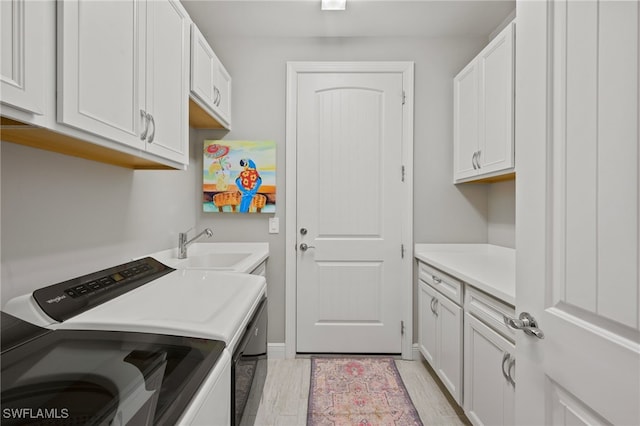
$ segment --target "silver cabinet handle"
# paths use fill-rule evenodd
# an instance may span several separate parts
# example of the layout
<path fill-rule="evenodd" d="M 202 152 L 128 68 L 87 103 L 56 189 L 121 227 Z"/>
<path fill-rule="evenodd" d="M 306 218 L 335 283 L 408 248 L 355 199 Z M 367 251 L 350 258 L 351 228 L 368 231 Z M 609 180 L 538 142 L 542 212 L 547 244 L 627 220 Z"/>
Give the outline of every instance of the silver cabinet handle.
<path fill-rule="evenodd" d="M 304 252 L 311 248 L 315 248 L 315 246 L 310 246 L 305 243 L 301 243 L 299 246 L 300 250 Z"/>
<path fill-rule="evenodd" d="M 149 114 L 148 114 L 143 110 L 141 108 L 140 112 L 143 119 L 145 123 L 144 129 L 140 136 L 141 141 L 142 140 L 145 140 L 147 135 L 149 123 Z"/>
<path fill-rule="evenodd" d="M 439 284 L 443 281 L 438 277 L 434 275 L 432 275 L 432 280 L 433 278 L 434 283 Z"/>
<path fill-rule="evenodd" d="M 481 169 L 480 158 L 481 154 L 481 150 L 478 150 L 476 154 L 476 162 L 478 169 Z"/>
<path fill-rule="evenodd" d="M 217 87 L 215 85 L 214 88 L 214 105 L 219 106 L 220 97 L 220 93 Z"/>
<path fill-rule="evenodd" d="M 474 152 L 472 158 L 472 164 L 475 171 L 477 168 L 476 162 L 475 159 L 476 161 L 477 152 Z"/>
<path fill-rule="evenodd" d="M 221 94 L 219 90 L 220 89 L 216 89 L 218 93 L 218 97 L 217 106 L 220 106 L 221 102 Z"/>
<path fill-rule="evenodd" d="M 433 314 L 436 315 L 437 315 L 436 311 L 435 310 L 434 304 L 436 301 L 437 300 L 433 297 L 432 297 L 430 305 L 430 308 Z"/>
<path fill-rule="evenodd" d="M 149 143 L 153 143 L 155 135 L 156 127 L 154 118 L 152 115 L 148 114 L 148 115 L 150 118 L 152 126 L 153 126 L 152 131 L 149 137 L 148 141 Z"/>
<path fill-rule="evenodd" d="M 510 358 L 510 354 L 504 351 L 501 366 L 501 368 L 503 376 L 507 382 L 510 382 L 507 371 L 506 370 L 505 365 Z"/>
<path fill-rule="evenodd" d="M 437 307 L 439 302 L 437 298 L 434 298 L 433 308 L 433 312 L 435 316 L 438 316 Z"/>
<path fill-rule="evenodd" d="M 510 359 L 507 370 L 509 380 L 513 387 L 515 388 L 516 384 L 511 373 L 513 367 L 514 369 L 516 360 L 515 357 L 511 357 L 510 355 Z"/>
<path fill-rule="evenodd" d="M 523 312 L 519 315 L 519 319 L 511 318 L 503 314 L 503 319 L 505 324 L 509 327 L 513 329 L 520 330 L 524 331 L 527 335 L 543 339 L 545 334 L 538 327 L 538 325 L 534 317 L 532 317 L 528 312 Z"/>

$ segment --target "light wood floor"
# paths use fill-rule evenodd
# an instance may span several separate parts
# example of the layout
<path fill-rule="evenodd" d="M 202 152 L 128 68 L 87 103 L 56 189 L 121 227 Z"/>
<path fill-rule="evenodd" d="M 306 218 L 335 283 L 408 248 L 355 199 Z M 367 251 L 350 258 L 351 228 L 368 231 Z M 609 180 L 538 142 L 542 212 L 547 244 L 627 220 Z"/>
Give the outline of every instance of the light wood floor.
<path fill-rule="evenodd" d="M 254 416 L 245 416 L 243 424 L 250 424 L 254 418 L 256 426 L 306 426 L 308 397 L 310 382 L 310 358 L 305 358 L 286 360 L 268 360 L 268 373 L 261 401 L 249 400 L 247 408 L 249 413 L 258 413 Z M 462 410 L 450 397 L 429 366 L 423 361 L 405 361 L 397 359 L 396 364 L 404 383 L 424 425 L 470 425 Z"/>

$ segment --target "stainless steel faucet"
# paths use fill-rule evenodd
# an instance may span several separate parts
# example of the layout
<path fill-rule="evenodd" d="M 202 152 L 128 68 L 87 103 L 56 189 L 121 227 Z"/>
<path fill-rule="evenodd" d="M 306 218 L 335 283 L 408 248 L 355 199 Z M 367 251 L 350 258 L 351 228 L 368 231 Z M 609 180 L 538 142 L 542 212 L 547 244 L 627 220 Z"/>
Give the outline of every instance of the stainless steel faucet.
<path fill-rule="evenodd" d="M 213 236 L 213 232 L 210 228 L 206 228 L 193 238 L 187 242 L 187 232 L 189 231 L 183 233 L 179 233 L 178 250 L 178 258 L 183 259 L 187 258 L 187 249 L 189 245 L 190 245 L 202 236 L 206 234 L 208 238 Z"/>

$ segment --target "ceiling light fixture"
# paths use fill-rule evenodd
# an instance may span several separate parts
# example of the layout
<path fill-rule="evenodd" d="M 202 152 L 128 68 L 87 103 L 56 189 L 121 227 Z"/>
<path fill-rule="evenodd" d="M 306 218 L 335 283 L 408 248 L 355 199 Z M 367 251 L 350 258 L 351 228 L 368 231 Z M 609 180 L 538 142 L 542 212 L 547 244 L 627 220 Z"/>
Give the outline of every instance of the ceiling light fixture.
<path fill-rule="evenodd" d="M 340 10 L 345 10 L 346 8 L 346 0 L 322 0 L 321 5 L 321 10 L 333 11 Z"/>

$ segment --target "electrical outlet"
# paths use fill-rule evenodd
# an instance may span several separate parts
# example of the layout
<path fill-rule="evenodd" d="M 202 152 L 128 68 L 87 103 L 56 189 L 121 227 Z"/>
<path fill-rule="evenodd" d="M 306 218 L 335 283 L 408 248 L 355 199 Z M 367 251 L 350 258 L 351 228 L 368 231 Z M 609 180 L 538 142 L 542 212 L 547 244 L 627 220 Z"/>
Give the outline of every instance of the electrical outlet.
<path fill-rule="evenodd" d="M 279 218 L 277 217 L 271 217 L 273 218 L 269 218 L 269 233 L 274 234 L 280 233 L 279 232 Z"/>

